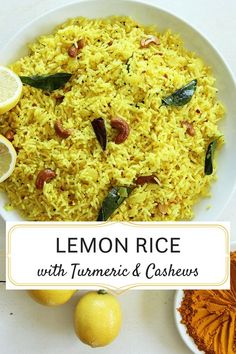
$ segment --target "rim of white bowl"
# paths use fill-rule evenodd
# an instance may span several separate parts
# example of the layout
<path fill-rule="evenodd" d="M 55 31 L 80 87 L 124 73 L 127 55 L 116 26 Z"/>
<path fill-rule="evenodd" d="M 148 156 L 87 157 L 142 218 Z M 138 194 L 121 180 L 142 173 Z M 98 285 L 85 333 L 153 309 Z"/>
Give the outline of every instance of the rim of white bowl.
<path fill-rule="evenodd" d="M 179 334 L 183 341 L 190 350 L 195 354 L 204 354 L 205 352 L 199 350 L 192 337 L 187 333 L 187 329 L 185 325 L 181 323 L 181 316 L 178 310 L 181 304 L 184 295 L 184 291 L 182 290 L 177 290 L 175 294 L 174 301 L 174 311 L 175 323 Z M 232 251 L 236 251 L 236 240 L 230 243 L 230 250 Z"/>
<path fill-rule="evenodd" d="M 225 59 L 222 54 L 215 46 L 208 37 L 207 37 L 198 29 L 193 26 L 188 21 L 168 10 L 164 9 L 159 6 L 155 5 L 147 0 L 109 0 L 109 4 L 114 3 L 124 3 L 144 5 L 152 9 L 156 9 L 168 15 L 171 15 L 175 20 L 180 21 L 197 33 L 208 45 L 218 56 L 222 63 L 225 67 L 229 75 L 232 79 L 235 91 L 236 91 L 236 78 L 233 73 L 228 63 Z M 2 50 L 3 52 L 19 35 L 19 34 L 29 27 L 43 18 L 63 9 L 79 4 L 88 3 L 98 3 L 102 1 L 104 2 L 107 0 L 78 0 L 76 1 L 72 1 L 68 3 L 54 8 L 41 14 L 25 24 L 15 33 L 3 47 Z M 217 212 L 214 219 L 218 220 L 230 202 L 234 194 L 236 194 L 236 178 L 233 183 L 233 187 L 230 193 L 221 210 Z M 5 213 L 2 215 L 0 211 L 0 216 L 4 220 L 6 220 Z"/>

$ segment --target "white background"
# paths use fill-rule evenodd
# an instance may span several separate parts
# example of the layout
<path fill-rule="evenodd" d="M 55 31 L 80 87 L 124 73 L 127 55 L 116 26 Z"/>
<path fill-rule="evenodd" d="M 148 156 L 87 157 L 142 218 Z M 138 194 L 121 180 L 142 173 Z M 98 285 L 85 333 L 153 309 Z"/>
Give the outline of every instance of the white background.
<path fill-rule="evenodd" d="M 7 292 L 1 286 L 0 295 L 0 347 L 1 354 L 64 354 L 91 353 L 95 352 L 79 343 L 73 333 L 72 319 L 73 313 L 73 308 L 77 301 L 75 297 L 70 304 L 58 309 L 45 308 L 32 302 L 24 292 Z M 123 295 L 120 299 L 122 304 L 124 316 L 122 331 L 118 339 L 108 347 L 96 350 L 96 353 L 113 354 L 191 354 L 179 337 L 175 327 L 173 313 L 173 291 L 139 292 L 134 291 Z M 169 11 L 186 20 L 206 36 L 221 53 L 236 77 L 236 48 L 235 44 L 236 32 L 236 0 L 149 0 L 149 2 Z M 70 0 L 0 0 L 0 48 L 26 23 L 38 16 L 51 9 L 70 2 Z M 220 220 L 231 221 L 232 237 L 236 241 L 236 194 L 222 216 Z M 3 227 L 1 223 L 0 231 L 3 235 Z M 0 275 L 5 274 L 1 267 Z"/>

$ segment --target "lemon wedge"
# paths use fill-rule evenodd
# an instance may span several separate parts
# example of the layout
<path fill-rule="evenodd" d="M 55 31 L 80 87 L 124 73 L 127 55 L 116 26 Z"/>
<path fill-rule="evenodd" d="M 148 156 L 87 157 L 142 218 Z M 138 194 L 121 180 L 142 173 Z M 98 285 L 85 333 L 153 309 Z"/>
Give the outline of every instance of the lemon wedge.
<path fill-rule="evenodd" d="M 10 141 L 7 140 L 4 136 L 0 135 L 0 183 L 7 179 L 12 173 L 14 169 L 16 161 L 16 156 L 17 158 L 16 152 L 13 146 Z"/>
<path fill-rule="evenodd" d="M 2 114 L 8 111 L 14 107 L 15 107 L 19 100 L 21 96 L 22 90 L 22 83 L 19 77 L 11 70 L 10 69 L 3 66 L 0 66 L 0 114 Z"/>

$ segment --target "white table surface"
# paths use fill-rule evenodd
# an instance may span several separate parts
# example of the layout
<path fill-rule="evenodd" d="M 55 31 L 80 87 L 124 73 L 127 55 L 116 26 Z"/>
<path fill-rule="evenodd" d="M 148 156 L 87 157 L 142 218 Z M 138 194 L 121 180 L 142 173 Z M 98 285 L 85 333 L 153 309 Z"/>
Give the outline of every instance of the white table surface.
<path fill-rule="evenodd" d="M 58 309 L 45 308 L 32 302 L 23 291 L 6 291 L 3 285 L 0 285 L 0 354 L 7 354 L 59 354 L 92 353 L 93 350 L 79 343 L 73 333 L 72 324 L 72 311 L 76 301 L 76 296 L 70 304 Z M 111 345 L 105 348 L 95 349 L 96 353 L 113 354 L 119 353 L 126 354 L 190 354 L 176 331 L 173 313 L 173 291 L 131 291 L 120 297 L 124 315 L 123 327 L 119 338 Z M 221 53 L 236 78 L 236 48 L 235 44 L 236 30 L 235 16 L 236 12 L 236 0 L 230 0 L 173 0 L 149 0 L 148 2 L 167 10 L 188 21 L 197 29 L 205 35 Z M 72 2 L 68 0 L 0 0 L 1 7 L 0 16 L 0 46 L 3 47 L 12 36 L 24 25 L 38 16 L 61 5 Z M 236 241 L 236 192 L 230 203 L 221 216 L 221 220 L 231 221 L 232 239 Z M 4 254 L 0 252 L 0 280 L 4 278 Z M 0 240 L 4 240 L 4 224 L 0 219 Z"/>

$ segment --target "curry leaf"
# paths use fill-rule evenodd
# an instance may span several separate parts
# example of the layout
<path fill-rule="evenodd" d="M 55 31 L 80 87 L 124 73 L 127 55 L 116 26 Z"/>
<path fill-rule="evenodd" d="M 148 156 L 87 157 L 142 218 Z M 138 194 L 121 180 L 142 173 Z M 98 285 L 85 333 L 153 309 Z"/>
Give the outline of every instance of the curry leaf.
<path fill-rule="evenodd" d="M 188 103 L 191 99 L 196 90 L 197 84 L 197 79 L 193 80 L 186 85 L 176 91 L 162 100 L 162 104 L 164 105 L 171 106 L 182 106 Z"/>
<path fill-rule="evenodd" d="M 204 169 L 205 175 L 211 175 L 213 172 L 213 157 L 215 150 L 217 146 L 217 141 L 219 139 L 217 139 L 215 140 L 214 140 L 209 144 L 206 152 L 205 161 L 205 167 Z"/>
<path fill-rule="evenodd" d="M 103 202 L 100 210 L 98 216 L 97 221 L 106 221 L 122 203 L 128 197 L 132 190 L 132 188 L 128 187 L 120 186 L 116 186 L 111 189 L 106 197 Z"/>
<path fill-rule="evenodd" d="M 98 119 L 94 119 L 91 123 L 98 141 L 101 146 L 104 152 L 106 150 L 107 140 L 107 136 L 105 124 L 103 118 L 96 118 Z"/>
<path fill-rule="evenodd" d="M 134 56 L 134 52 L 127 60 L 125 66 L 126 64 L 127 72 L 130 73 L 130 68 L 131 62 L 130 62 L 133 58 Z"/>
<path fill-rule="evenodd" d="M 64 87 L 67 82 L 68 82 L 72 75 L 73 74 L 67 73 L 55 73 L 57 74 L 45 75 L 25 76 L 20 76 L 20 78 L 23 84 L 26 84 L 36 88 L 49 91 L 53 91 L 60 88 Z"/>

